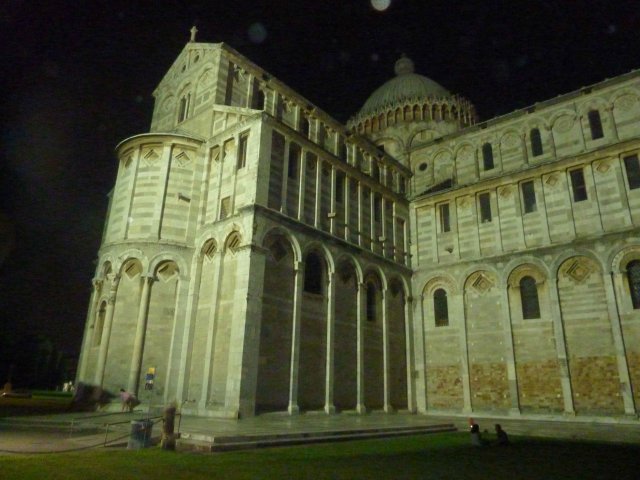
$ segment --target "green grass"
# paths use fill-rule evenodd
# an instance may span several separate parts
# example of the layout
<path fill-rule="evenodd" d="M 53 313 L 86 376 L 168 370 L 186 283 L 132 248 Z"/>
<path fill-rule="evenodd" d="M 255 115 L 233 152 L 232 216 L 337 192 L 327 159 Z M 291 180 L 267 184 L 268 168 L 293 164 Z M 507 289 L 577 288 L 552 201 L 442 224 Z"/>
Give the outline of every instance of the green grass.
<path fill-rule="evenodd" d="M 72 397 L 68 395 L 49 395 L 35 394 L 30 398 L 16 398 L 0 397 L 0 417 L 30 415 L 36 415 L 62 413 L 68 411 L 71 405 Z"/>
<path fill-rule="evenodd" d="M 0 456 L 1 478 L 42 479 L 89 479 L 98 478 L 102 480 L 147 479 L 367 479 L 489 479 L 493 480 L 562 479 L 639 479 L 640 448 L 636 446 L 515 438 L 510 447 L 471 447 L 467 433 L 449 433 L 397 438 L 253 450 L 238 452 L 202 454 L 167 452 L 156 448 L 135 451 L 103 449 L 74 453 L 13 456 Z"/>

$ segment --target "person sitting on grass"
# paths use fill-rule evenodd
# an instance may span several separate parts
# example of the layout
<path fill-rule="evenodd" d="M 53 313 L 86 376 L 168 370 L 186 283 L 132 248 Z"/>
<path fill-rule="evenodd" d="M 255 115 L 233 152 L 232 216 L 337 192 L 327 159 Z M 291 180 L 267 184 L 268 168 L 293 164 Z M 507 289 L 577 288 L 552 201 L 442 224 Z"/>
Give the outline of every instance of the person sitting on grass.
<path fill-rule="evenodd" d="M 495 424 L 495 430 L 497 438 L 497 445 L 500 446 L 505 446 L 509 444 L 509 441 L 507 433 L 503 430 L 500 424 Z"/>
<path fill-rule="evenodd" d="M 471 426 L 470 432 L 471 436 L 471 444 L 474 446 L 483 446 L 484 444 L 483 440 L 482 440 L 480 432 L 479 425 L 475 423 L 474 422 Z"/>
<path fill-rule="evenodd" d="M 134 394 L 127 391 L 121 388 L 120 391 L 120 395 L 122 407 L 121 410 L 123 413 L 125 410 L 132 412 L 135 406 L 139 405 L 140 403 Z"/>

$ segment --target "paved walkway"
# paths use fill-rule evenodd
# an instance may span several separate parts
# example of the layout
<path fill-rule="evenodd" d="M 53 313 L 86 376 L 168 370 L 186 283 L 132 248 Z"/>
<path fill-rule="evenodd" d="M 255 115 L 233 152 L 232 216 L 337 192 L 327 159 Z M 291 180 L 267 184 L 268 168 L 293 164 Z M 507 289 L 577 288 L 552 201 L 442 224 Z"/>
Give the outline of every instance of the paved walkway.
<path fill-rule="evenodd" d="M 225 438 L 243 438 L 248 444 L 258 437 L 288 436 L 292 438 L 315 437 L 331 441 L 331 435 L 350 435 L 355 439 L 362 433 L 374 436 L 389 436 L 402 431 L 420 433 L 443 426 L 446 430 L 453 426 L 462 431 L 467 431 L 469 418 L 463 415 L 413 415 L 404 413 L 356 415 L 347 414 L 333 415 L 308 413 L 303 415 L 270 414 L 239 420 L 233 420 L 185 416 L 176 421 L 176 427 L 187 440 L 212 444 Z M 0 418 L 0 453 L 39 453 L 68 451 L 107 446 L 125 447 L 130 431 L 131 420 L 146 419 L 146 414 L 142 412 L 133 413 L 85 414 L 76 413 L 53 415 Z M 522 416 L 518 417 L 479 415 L 474 417 L 474 421 L 480 425 L 481 431 L 493 432 L 493 425 L 499 422 L 510 435 L 521 435 L 640 444 L 640 422 L 633 418 L 613 418 L 609 419 L 585 417 L 546 418 Z M 161 428 L 159 424 L 154 426 L 154 437 L 160 434 Z"/>

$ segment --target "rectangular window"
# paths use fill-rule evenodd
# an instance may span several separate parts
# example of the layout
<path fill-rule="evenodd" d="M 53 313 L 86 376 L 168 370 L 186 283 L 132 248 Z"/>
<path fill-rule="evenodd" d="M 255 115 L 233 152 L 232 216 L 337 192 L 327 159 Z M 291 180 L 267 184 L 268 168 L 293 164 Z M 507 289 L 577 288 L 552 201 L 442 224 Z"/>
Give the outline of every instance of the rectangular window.
<path fill-rule="evenodd" d="M 633 189 L 640 188 L 640 165 L 639 160 L 637 155 L 633 155 L 624 157 L 624 161 L 627 178 L 629 189 Z"/>
<path fill-rule="evenodd" d="M 237 169 L 245 168 L 246 164 L 248 138 L 249 134 L 247 132 L 240 135 L 238 148 Z"/>
<path fill-rule="evenodd" d="M 230 197 L 226 197 L 221 200 L 220 209 L 219 219 L 222 220 L 228 217 L 230 213 Z"/>
<path fill-rule="evenodd" d="M 587 200 L 587 193 L 585 181 L 583 171 L 582 169 L 577 169 L 569 172 L 570 174 L 574 202 L 578 202 L 582 201 Z"/>
<path fill-rule="evenodd" d="M 481 193 L 478 197 L 479 202 L 480 214 L 481 222 L 484 223 L 491 222 L 492 218 L 490 200 L 490 193 Z"/>
<path fill-rule="evenodd" d="M 438 206 L 439 216 L 440 232 L 450 232 L 450 215 L 449 204 L 445 203 Z"/>
<path fill-rule="evenodd" d="M 598 110 L 590 110 L 588 113 L 588 119 L 591 132 L 591 136 L 593 140 L 598 139 L 603 137 L 603 129 L 600 114 Z"/>
<path fill-rule="evenodd" d="M 485 143 L 482 148 L 483 162 L 483 168 L 485 172 L 494 168 L 494 163 L 492 145 L 489 143 Z"/>
<path fill-rule="evenodd" d="M 542 144 L 540 130 L 537 128 L 535 128 L 530 131 L 530 138 L 532 154 L 534 157 L 539 156 L 543 154 L 543 148 Z"/>
<path fill-rule="evenodd" d="M 524 213 L 530 213 L 536 211 L 537 208 L 536 203 L 535 189 L 533 181 L 526 181 L 521 184 L 522 195 L 523 207 Z"/>

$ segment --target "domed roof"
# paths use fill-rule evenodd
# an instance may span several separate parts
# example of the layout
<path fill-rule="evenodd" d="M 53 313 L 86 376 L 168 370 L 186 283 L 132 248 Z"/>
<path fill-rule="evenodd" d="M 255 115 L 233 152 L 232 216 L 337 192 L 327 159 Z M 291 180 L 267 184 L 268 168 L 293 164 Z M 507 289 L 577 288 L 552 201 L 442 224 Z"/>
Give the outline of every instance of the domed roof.
<path fill-rule="evenodd" d="M 395 70 L 396 76 L 382 85 L 371 94 L 357 114 L 361 117 L 389 107 L 405 100 L 430 97 L 438 97 L 438 98 L 451 96 L 450 92 L 436 82 L 424 76 L 414 73 L 414 64 L 410 59 L 403 55 L 395 64 Z"/>

